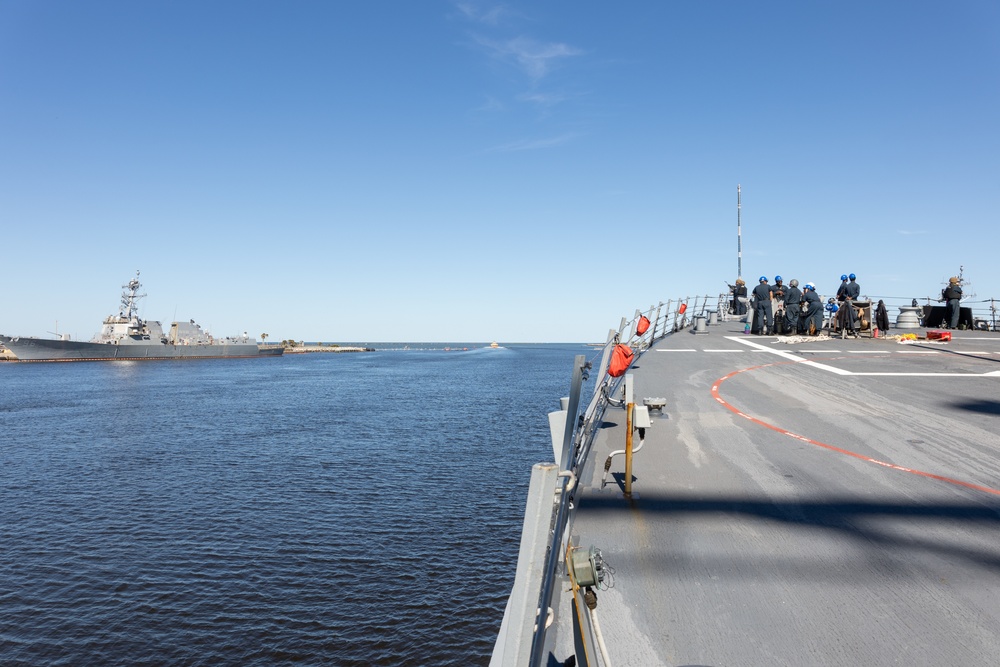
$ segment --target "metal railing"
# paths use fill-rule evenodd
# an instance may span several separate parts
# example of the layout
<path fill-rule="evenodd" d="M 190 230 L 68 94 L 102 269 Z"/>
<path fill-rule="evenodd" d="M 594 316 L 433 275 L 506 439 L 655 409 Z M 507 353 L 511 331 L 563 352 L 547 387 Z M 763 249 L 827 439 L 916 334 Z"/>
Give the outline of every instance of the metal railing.
<path fill-rule="evenodd" d="M 974 325 L 974 329 L 986 331 L 1000 331 L 1000 299 L 989 298 L 981 299 L 971 297 L 960 301 L 960 309 L 970 308 Z M 926 297 L 912 298 L 885 296 L 862 297 L 876 303 L 880 300 L 884 301 L 890 315 L 890 320 L 893 321 L 900 308 L 915 305 L 923 307 L 943 306 L 946 304 L 938 297 Z M 921 321 L 922 326 L 931 328 L 940 326 L 941 322 L 929 322 Z"/>
<path fill-rule="evenodd" d="M 723 311 L 725 294 L 718 297 L 705 295 L 661 302 L 643 311 L 637 310 L 631 319 L 623 317 L 618 328 L 609 331 L 606 343 L 594 354 L 602 357 L 597 367 L 583 355 L 575 357 L 569 397 L 564 400 L 564 410 L 549 414 L 554 455 L 560 464 L 540 463 L 533 467 L 514 585 L 490 665 L 542 665 L 546 663 L 547 631 L 556 613 L 551 607 L 553 593 L 559 580 L 568 576 L 565 559 L 572 528 L 574 499 L 579 487 L 575 483 L 587 463 L 607 407 L 623 407 L 625 374 L 615 378 L 608 374 L 611 353 L 618 343 L 629 345 L 637 359 L 658 340 L 684 329 L 709 310 Z M 592 375 L 595 379 L 594 392 L 585 409 L 581 412 L 584 384 Z M 637 334 L 637 326 L 642 316 L 649 318 L 650 325 L 644 334 Z M 593 655 L 594 638 L 584 626 L 584 640 Z"/>

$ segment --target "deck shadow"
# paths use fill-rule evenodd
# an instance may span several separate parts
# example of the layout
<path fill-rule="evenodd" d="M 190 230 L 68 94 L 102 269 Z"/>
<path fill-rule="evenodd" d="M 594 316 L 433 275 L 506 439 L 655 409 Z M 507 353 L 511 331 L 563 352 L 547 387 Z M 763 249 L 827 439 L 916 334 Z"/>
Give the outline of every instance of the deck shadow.
<path fill-rule="evenodd" d="M 984 414 L 1000 416 L 1000 401 L 992 400 L 971 400 L 967 401 L 959 401 L 951 404 L 954 408 Z"/>
<path fill-rule="evenodd" d="M 853 540 L 865 545 L 894 550 L 930 552 L 945 558 L 962 560 L 1000 573 L 1000 541 L 994 539 L 992 547 L 973 547 L 952 542 L 936 530 L 944 526 L 958 526 L 994 536 L 1000 535 L 1000 502 L 912 503 L 893 501 L 859 501 L 849 496 L 800 501 L 733 496 L 705 499 L 682 495 L 659 494 L 639 489 L 638 498 L 626 500 L 618 496 L 587 494 L 580 501 L 579 510 L 591 520 L 615 522 L 634 519 L 636 512 L 655 521 L 692 520 L 716 521 L 735 524 L 758 521 L 782 524 L 798 529 L 828 532 L 837 538 Z M 899 534 L 899 526 L 913 527 L 918 522 L 927 522 L 927 535 Z M 616 472 L 615 479 L 621 483 L 623 475 Z"/>

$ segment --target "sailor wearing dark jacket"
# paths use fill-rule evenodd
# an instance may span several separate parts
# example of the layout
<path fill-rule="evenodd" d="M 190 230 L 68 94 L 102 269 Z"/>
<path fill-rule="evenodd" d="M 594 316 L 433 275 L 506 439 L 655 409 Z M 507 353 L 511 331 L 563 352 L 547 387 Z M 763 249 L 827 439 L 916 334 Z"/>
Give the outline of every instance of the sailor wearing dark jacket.
<path fill-rule="evenodd" d="M 856 275 L 852 273 L 849 277 L 850 282 L 846 285 L 845 292 L 846 299 L 857 300 L 860 295 L 860 286 L 856 281 Z"/>
<path fill-rule="evenodd" d="M 739 315 L 745 315 L 747 312 L 747 288 L 745 282 L 742 278 L 738 278 L 734 287 L 733 288 L 733 303 L 732 305 L 734 314 Z"/>
<path fill-rule="evenodd" d="M 798 287 L 798 283 L 797 279 L 792 279 L 786 292 L 784 298 L 784 330 L 786 334 L 801 333 L 799 324 L 800 308 L 800 303 L 802 300 L 802 292 Z"/>
<path fill-rule="evenodd" d="M 759 279 L 759 284 L 753 290 L 752 295 L 754 302 L 754 318 L 758 333 L 766 336 L 773 326 L 773 322 L 771 300 L 773 295 L 771 286 L 767 284 L 767 277 L 762 275 Z"/>
<path fill-rule="evenodd" d="M 949 280 L 949 285 L 942 292 L 942 296 L 946 302 L 948 321 L 950 330 L 958 327 L 960 311 L 960 302 L 962 295 L 962 291 L 959 278 L 952 276 Z"/>
<path fill-rule="evenodd" d="M 784 299 L 787 288 L 784 286 L 782 277 L 779 275 L 775 277 L 775 283 L 771 288 L 773 297 L 775 301 L 781 301 Z"/>
<path fill-rule="evenodd" d="M 841 277 L 841 283 L 838 289 L 836 294 L 836 298 L 838 302 L 842 302 L 846 297 L 846 293 L 848 282 L 848 277 L 845 273 Z"/>
<path fill-rule="evenodd" d="M 807 332 L 811 335 L 817 335 L 822 328 L 822 320 L 823 306 L 822 301 L 816 293 L 814 283 L 806 283 L 803 294 L 803 298 L 805 311 L 805 321 L 804 325 Z"/>
<path fill-rule="evenodd" d="M 852 335 L 856 335 L 858 326 L 857 319 L 857 314 L 852 302 L 860 296 L 860 286 L 856 281 L 856 275 L 852 272 L 849 277 L 850 282 L 842 283 L 840 290 L 838 290 L 838 298 L 844 302 L 844 306 L 840 310 L 840 325 Z"/>
<path fill-rule="evenodd" d="M 782 333 L 784 330 L 784 301 L 786 288 L 783 283 L 780 275 L 775 276 L 775 283 L 772 287 L 772 311 L 774 318 L 774 327 L 771 333 Z"/>

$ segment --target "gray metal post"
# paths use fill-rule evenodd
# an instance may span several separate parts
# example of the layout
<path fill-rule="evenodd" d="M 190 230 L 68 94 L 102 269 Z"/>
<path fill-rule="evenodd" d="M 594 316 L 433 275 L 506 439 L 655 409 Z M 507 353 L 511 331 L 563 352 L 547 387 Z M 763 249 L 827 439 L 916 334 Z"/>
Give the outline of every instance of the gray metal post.
<path fill-rule="evenodd" d="M 573 464 L 572 457 L 572 435 L 576 424 L 582 390 L 584 367 L 586 360 L 586 355 L 575 355 L 573 371 L 571 378 L 571 388 L 563 439 L 562 447 L 561 470 L 570 470 Z"/>
<path fill-rule="evenodd" d="M 544 650 L 546 628 L 545 621 L 555 585 L 557 564 L 561 561 L 563 533 L 568 521 L 569 503 L 566 478 L 560 478 L 556 487 L 560 492 L 556 515 L 550 536 L 550 543 L 544 563 L 544 569 L 541 585 L 541 593 L 536 607 L 539 611 L 539 619 L 534 628 L 529 661 L 518 664 L 541 665 L 541 660 Z M 565 431 L 562 471 L 575 471 L 573 458 L 572 437 L 576 424 L 584 372 L 585 355 L 577 355 L 575 359 Z"/>
<path fill-rule="evenodd" d="M 597 370 L 595 386 L 595 398 L 598 394 L 608 367 L 611 350 L 611 344 L 615 336 L 615 331 L 610 329 L 604 348 L 600 366 L 595 370 Z"/>

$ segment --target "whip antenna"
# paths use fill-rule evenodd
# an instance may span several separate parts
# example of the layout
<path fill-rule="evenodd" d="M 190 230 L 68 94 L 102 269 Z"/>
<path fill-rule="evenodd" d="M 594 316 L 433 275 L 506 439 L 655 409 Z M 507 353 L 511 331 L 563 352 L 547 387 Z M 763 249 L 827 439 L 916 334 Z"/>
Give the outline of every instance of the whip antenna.
<path fill-rule="evenodd" d="M 742 257 L 741 234 L 741 187 L 738 183 L 737 191 L 738 195 L 737 200 L 737 217 L 738 225 L 737 223 L 738 237 L 738 278 L 742 278 Z"/>

